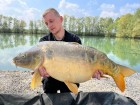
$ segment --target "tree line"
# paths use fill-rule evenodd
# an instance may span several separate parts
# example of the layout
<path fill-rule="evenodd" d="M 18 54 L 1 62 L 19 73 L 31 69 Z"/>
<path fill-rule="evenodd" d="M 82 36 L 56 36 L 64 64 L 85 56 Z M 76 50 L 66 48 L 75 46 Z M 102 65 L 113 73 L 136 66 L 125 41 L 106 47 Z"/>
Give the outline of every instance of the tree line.
<path fill-rule="evenodd" d="M 107 18 L 93 17 L 90 16 L 77 18 L 73 16 L 65 15 L 64 14 L 64 18 L 63 25 L 65 29 L 76 34 L 81 35 L 100 36 L 119 37 L 127 37 L 136 38 L 140 38 L 140 8 L 138 8 L 135 12 L 134 14 L 130 14 L 130 13 L 123 15 L 115 19 L 111 18 Z M 29 24 L 28 24 L 23 20 L 19 20 L 15 18 L 0 15 L 0 33 L 20 33 L 39 34 L 43 34 L 48 32 L 48 30 L 42 20 L 30 20 Z"/>

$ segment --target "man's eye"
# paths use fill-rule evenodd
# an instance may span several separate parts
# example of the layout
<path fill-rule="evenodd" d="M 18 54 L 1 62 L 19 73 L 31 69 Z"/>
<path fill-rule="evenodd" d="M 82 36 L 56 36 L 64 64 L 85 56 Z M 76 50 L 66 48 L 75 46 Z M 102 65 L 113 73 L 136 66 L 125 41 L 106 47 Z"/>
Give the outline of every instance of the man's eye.
<path fill-rule="evenodd" d="M 51 23 L 53 23 L 52 19 L 50 22 Z"/>

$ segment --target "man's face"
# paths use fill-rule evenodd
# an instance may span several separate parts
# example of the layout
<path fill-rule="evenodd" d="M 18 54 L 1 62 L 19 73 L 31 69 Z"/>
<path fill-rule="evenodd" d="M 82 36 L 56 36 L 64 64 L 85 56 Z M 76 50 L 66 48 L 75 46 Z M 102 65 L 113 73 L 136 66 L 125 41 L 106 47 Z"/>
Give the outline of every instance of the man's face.
<path fill-rule="evenodd" d="M 49 12 L 45 15 L 44 20 L 44 21 L 48 28 L 50 32 L 52 32 L 54 35 L 58 33 L 60 30 L 62 26 L 62 17 L 60 16 L 58 16 L 52 12 Z"/>

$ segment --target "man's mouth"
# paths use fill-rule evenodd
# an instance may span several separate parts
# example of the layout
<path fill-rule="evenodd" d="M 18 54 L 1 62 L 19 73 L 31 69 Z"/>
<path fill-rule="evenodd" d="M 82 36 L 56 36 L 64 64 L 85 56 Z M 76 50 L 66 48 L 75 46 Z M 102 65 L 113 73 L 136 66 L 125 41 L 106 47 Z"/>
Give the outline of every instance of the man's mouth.
<path fill-rule="evenodd" d="M 51 31 L 52 31 L 56 28 L 52 28 Z"/>

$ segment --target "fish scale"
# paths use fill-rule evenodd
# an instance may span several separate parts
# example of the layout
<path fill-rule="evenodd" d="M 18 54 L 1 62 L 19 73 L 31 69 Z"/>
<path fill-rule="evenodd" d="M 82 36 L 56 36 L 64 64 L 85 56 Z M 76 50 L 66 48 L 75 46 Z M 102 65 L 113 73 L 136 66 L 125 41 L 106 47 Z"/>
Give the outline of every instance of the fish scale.
<path fill-rule="evenodd" d="M 97 70 L 101 70 L 104 74 L 111 76 L 114 80 L 118 88 L 123 92 L 125 89 L 125 83 L 124 78 L 131 75 L 135 73 L 135 71 L 129 68 L 122 65 L 120 65 L 114 62 L 107 57 L 106 54 L 92 47 L 85 46 L 74 42 L 51 41 L 50 41 L 43 41 L 45 42 L 41 42 L 34 46 L 30 49 L 25 52 L 22 53 L 13 58 L 13 62 L 14 62 L 16 66 L 27 68 L 32 70 L 35 72 L 32 78 L 31 87 L 31 88 L 35 89 L 34 88 L 41 84 L 41 78 L 40 74 L 38 70 L 42 66 L 50 76 L 60 81 L 64 82 L 67 86 L 73 93 L 77 93 L 78 91 L 78 87 L 73 83 L 81 83 L 90 80 L 94 74 Z"/>

